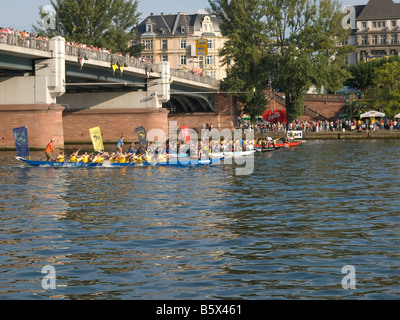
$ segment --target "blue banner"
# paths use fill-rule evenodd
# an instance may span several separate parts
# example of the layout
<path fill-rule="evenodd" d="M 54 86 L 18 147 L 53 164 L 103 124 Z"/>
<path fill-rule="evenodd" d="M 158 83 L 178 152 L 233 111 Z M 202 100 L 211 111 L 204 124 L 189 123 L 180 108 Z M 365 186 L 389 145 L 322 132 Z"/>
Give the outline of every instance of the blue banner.
<path fill-rule="evenodd" d="M 140 147 L 146 147 L 148 143 L 147 140 L 147 136 L 145 128 L 142 126 L 135 129 L 135 130 L 137 134 L 139 139 Z"/>
<path fill-rule="evenodd" d="M 17 128 L 13 129 L 15 143 L 17 152 L 17 156 L 22 157 L 28 157 L 30 156 L 29 147 L 28 137 L 27 128 L 25 127 L 19 127 L 21 128 Z"/>

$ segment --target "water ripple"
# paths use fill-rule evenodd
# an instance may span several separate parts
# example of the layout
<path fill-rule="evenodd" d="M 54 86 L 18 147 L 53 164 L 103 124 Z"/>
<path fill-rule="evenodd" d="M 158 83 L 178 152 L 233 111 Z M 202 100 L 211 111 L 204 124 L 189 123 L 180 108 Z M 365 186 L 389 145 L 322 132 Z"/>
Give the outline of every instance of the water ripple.
<path fill-rule="evenodd" d="M 249 176 L 235 176 L 235 165 L 195 168 L 124 168 L 116 169 L 94 168 L 30 168 L 14 163 L 12 153 L 1 152 L 0 182 L 0 298 L 9 299 L 387 299 L 400 298 L 399 275 L 400 220 L 398 215 L 400 188 L 397 181 L 400 171 L 398 152 L 400 144 L 397 140 L 372 141 L 310 141 L 300 147 L 256 156 L 254 173 Z M 46 265 L 55 266 L 57 274 L 57 290 L 44 290 L 41 286 L 41 268 Z M 341 285 L 344 275 L 341 271 L 346 264 L 356 267 L 357 285 L 356 290 L 344 290 Z"/>

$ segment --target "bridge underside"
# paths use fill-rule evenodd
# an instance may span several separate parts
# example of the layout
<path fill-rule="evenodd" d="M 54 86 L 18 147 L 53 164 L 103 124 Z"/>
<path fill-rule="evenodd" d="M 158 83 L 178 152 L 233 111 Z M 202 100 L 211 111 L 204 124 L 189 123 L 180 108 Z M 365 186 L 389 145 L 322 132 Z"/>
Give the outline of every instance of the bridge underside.
<path fill-rule="evenodd" d="M 189 113 L 210 112 L 214 112 L 215 108 L 215 100 L 214 95 L 206 94 L 180 93 L 179 95 L 175 94 L 171 95 L 171 99 L 166 103 L 162 106 L 170 110 L 171 113 Z"/>
<path fill-rule="evenodd" d="M 65 93 L 87 93 L 118 92 L 125 93 L 132 92 L 147 91 L 149 78 L 137 76 L 127 73 L 121 73 L 120 70 L 113 71 L 110 65 L 110 70 L 85 64 L 82 69 L 78 63 L 68 62 L 65 67 Z M 175 83 L 171 85 L 171 91 L 170 100 L 162 105 L 163 108 L 167 109 L 172 113 L 206 113 L 215 111 L 215 93 L 198 91 L 194 88 L 180 84 Z M 18 76 L 35 76 L 35 64 L 37 60 L 44 60 L 20 56 L 13 56 L 2 53 L 0 56 L 0 79 Z"/>

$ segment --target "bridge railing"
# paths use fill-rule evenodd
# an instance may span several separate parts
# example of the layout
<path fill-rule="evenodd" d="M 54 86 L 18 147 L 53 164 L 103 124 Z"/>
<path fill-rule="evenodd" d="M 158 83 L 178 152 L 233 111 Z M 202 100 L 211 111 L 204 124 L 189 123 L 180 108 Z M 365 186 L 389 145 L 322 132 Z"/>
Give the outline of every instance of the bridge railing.
<path fill-rule="evenodd" d="M 69 45 L 66 43 L 65 51 L 66 55 L 79 57 L 82 52 L 84 52 L 87 59 L 111 63 L 116 57 L 122 63 L 129 67 L 133 67 L 141 69 L 148 70 L 151 63 L 135 58 L 122 55 L 118 55 L 89 48 L 83 48 L 79 46 Z M 4 44 L 49 52 L 49 40 L 34 37 L 30 37 L 12 33 L 0 32 L 0 44 Z M 171 76 L 202 83 L 218 86 L 220 82 L 219 80 L 206 76 L 202 76 L 177 69 L 171 69 Z"/>
<path fill-rule="evenodd" d="M 171 69 L 171 76 L 193 81 L 198 82 L 204 83 L 216 86 L 220 85 L 220 81 L 216 79 L 206 76 L 202 76 L 191 73 L 177 69 Z"/>
<path fill-rule="evenodd" d="M 85 53 L 86 58 L 89 60 L 93 60 L 105 62 L 110 63 L 112 62 L 114 58 L 119 58 L 118 59 L 122 64 L 126 63 L 127 66 L 141 69 L 145 69 L 150 64 L 141 60 L 127 56 L 121 55 L 112 54 L 108 52 L 104 52 L 100 50 L 96 50 L 89 48 L 84 48 L 77 46 L 66 44 L 66 55 L 74 56 L 79 57 L 81 53 Z"/>
<path fill-rule="evenodd" d="M 29 37 L 16 34 L 0 32 L 0 44 L 5 44 L 15 46 L 32 49 L 44 51 L 49 51 L 49 41 L 47 40 L 42 39 L 33 37 Z"/>

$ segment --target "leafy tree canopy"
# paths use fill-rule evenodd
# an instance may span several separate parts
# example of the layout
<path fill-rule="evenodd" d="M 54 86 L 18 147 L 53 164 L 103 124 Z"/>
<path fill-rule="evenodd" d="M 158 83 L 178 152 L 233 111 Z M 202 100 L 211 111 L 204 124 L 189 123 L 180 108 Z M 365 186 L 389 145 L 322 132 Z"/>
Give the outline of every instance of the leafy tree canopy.
<path fill-rule="evenodd" d="M 211 9 L 222 21 L 220 27 L 223 34 L 229 38 L 221 52 L 221 56 L 223 56 L 223 62 L 227 68 L 227 77 L 223 83 L 223 89 L 231 91 L 236 96 L 245 104 L 244 112 L 250 115 L 253 121 L 264 112 L 268 99 L 265 95 L 264 90 L 267 84 L 268 79 L 263 62 L 266 58 L 265 51 L 266 46 L 269 39 L 266 32 L 265 9 L 263 5 L 263 0 L 210 0 Z"/>
<path fill-rule="evenodd" d="M 133 26 L 137 25 L 140 14 L 137 10 L 138 4 L 137 0 L 57 0 L 55 1 L 51 0 L 51 4 L 57 16 L 57 31 L 53 30 L 43 30 L 40 25 L 33 27 L 36 31 L 51 37 L 56 35 L 57 33 L 70 41 L 107 48 L 115 52 L 127 53 L 131 50 L 128 42 L 136 36 L 132 31 Z M 42 19 L 44 14 L 40 13 Z"/>
<path fill-rule="evenodd" d="M 393 57 L 370 60 L 365 62 L 360 62 L 355 65 L 349 66 L 349 71 L 351 76 L 345 83 L 345 85 L 353 89 L 358 90 L 364 91 L 371 88 L 374 85 L 373 80 L 375 71 L 384 65 L 384 64 L 389 63 L 396 61 L 400 62 L 400 57 L 394 56 Z"/>
<path fill-rule="evenodd" d="M 313 86 L 320 89 L 323 85 L 330 91 L 339 90 L 349 75 L 346 66 L 347 55 L 352 51 L 352 46 L 338 46 L 339 42 L 348 36 L 348 31 L 342 27 L 343 16 L 339 1 L 333 0 L 209 0 L 212 10 L 223 22 L 222 31 L 229 39 L 221 53 L 225 58 L 226 63 L 232 63 L 225 82 L 230 90 L 239 87 L 249 89 L 254 86 L 259 91 L 269 77 L 274 79 L 274 87 L 279 88 L 285 91 L 288 121 L 292 121 L 304 113 L 303 98 L 304 94 Z"/>
<path fill-rule="evenodd" d="M 391 61 L 393 62 L 383 64 L 375 70 L 372 82 L 373 88 L 367 92 L 367 96 L 373 98 L 372 107 L 376 109 L 380 109 L 389 117 L 394 117 L 398 113 L 400 113 L 400 61 Z"/>

